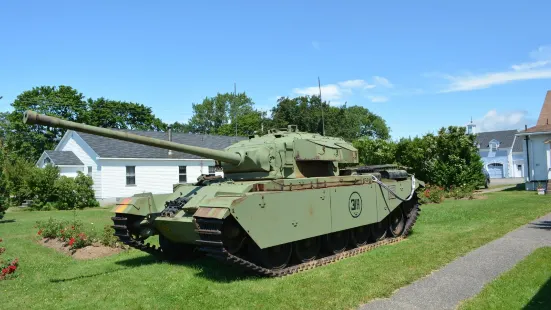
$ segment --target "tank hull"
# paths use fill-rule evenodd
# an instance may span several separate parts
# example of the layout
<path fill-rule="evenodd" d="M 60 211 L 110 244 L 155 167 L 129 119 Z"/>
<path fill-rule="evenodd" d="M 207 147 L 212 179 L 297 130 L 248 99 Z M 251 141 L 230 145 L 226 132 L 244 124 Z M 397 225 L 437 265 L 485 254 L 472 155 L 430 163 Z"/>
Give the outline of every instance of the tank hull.
<path fill-rule="evenodd" d="M 233 262 L 257 271 L 263 275 L 278 276 L 302 269 L 305 265 L 314 266 L 328 260 L 335 260 L 357 254 L 380 245 L 392 243 L 403 239 L 411 230 L 419 212 L 419 206 L 415 190 L 423 184 L 407 174 L 379 173 L 375 172 L 334 177 L 237 182 L 223 181 L 203 186 L 185 186 L 175 188 L 174 193 L 161 195 L 141 194 L 123 201 L 112 210 L 116 213 L 115 219 L 126 217 L 138 218 L 136 226 L 149 229 L 150 235 L 156 235 L 170 246 L 186 246 L 185 250 L 177 250 L 184 256 L 200 253 L 228 262 Z M 273 262 L 268 258 L 275 249 L 281 249 L 290 255 L 279 262 Z M 154 250 L 133 240 L 134 247 L 153 254 L 163 254 L 163 247 Z M 320 248 L 301 249 L 299 245 L 314 241 Z"/>

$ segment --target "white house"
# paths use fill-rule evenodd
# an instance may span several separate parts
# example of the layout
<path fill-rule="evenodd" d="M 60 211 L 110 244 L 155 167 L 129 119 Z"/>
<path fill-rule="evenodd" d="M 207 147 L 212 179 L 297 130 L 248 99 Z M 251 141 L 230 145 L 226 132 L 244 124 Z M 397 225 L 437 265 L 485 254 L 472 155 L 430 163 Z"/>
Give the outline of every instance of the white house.
<path fill-rule="evenodd" d="M 523 177 L 524 173 L 524 162 L 522 141 L 516 137 L 517 130 L 508 130 L 476 133 L 476 125 L 471 122 L 467 127 L 467 133 L 471 133 L 476 135 L 477 145 L 479 149 L 479 153 L 486 169 L 488 171 L 491 178 L 506 178 Z"/>
<path fill-rule="evenodd" d="M 95 197 L 101 202 L 110 203 L 120 198 L 143 192 L 162 193 L 172 193 L 174 183 L 194 183 L 201 174 L 212 175 L 223 175 L 223 173 L 215 170 L 215 160 L 193 155 L 135 143 L 79 132 L 68 130 L 54 150 L 48 150 L 43 153 L 35 165 L 42 167 L 50 163 L 58 167 L 61 175 L 73 177 L 80 171 L 91 176 L 94 184 Z M 181 133 L 142 131 L 128 131 L 134 134 L 197 146 L 220 150 L 244 138 L 236 137 Z"/>
<path fill-rule="evenodd" d="M 547 193 L 550 189 L 551 185 L 548 181 L 551 177 L 551 125 L 550 121 L 551 115 L 551 91 L 548 90 L 537 122 L 535 126 L 526 129 L 517 134 L 517 139 L 522 139 L 525 146 L 523 156 L 526 162 L 525 175 L 526 190 L 536 190 L 539 185 L 547 189 Z"/>

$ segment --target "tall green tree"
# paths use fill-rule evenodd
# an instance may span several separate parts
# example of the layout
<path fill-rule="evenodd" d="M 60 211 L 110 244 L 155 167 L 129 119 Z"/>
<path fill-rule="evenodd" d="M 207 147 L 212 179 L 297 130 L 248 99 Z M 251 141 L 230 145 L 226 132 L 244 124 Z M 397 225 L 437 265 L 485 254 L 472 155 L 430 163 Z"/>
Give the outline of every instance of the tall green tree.
<path fill-rule="evenodd" d="M 8 124 L 5 142 L 6 148 L 14 155 L 29 160 L 36 160 L 45 149 L 52 149 L 61 139 L 65 131 L 64 129 L 38 125 L 31 125 L 23 124 L 22 120 L 24 111 L 29 110 L 33 110 L 39 113 L 55 116 L 67 120 L 78 122 L 86 122 L 87 105 L 85 100 L 83 94 L 69 86 L 62 85 L 58 87 L 54 86 L 45 86 L 35 87 L 18 95 L 12 104 L 13 110 L 7 117 Z"/>
<path fill-rule="evenodd" d="M 125 129 L 152 130 L 165 130 L 167 126 L 153 114 L 152 109 L 137 103 L 111 100 L 104 98 L 85 100 L 84 95 L 72 87 L 62 85 L 58 86 L 39 86 L 23 92 L 12 103 L 13 111 L 6 115 L 0 115 L 0 132 L 4 137 L 5 146 L 10 156 L 20 157 L 29 161 L 36 161 L 44 150 L 52 149 L 58 144 L 66 130 L 47 126 L 22 124 L 24 110 L 33 110 L 39 113 L 53 116 L 67 120 L 101 127 Z"/>
<path fill-rule="evenodd" d="M 97 99 L 87 99 L 87 112 L 86 119 L 90 125 L 108 128 L 139 130 L 153 130 L 162 131 L 166 130 L 167 125 L 155 116 L 151 108 L 138 103 L 110 100 L 102 97 Z"/>
<path fill-rule="evenodd" d="M 245 135 L 251 132 L 253 127 L 262 125 L 260 119 L 263 119 L 263 114 L 255 110 L 253 100 L 243 92 L 238 94 L 228 93 L 219 93 L 213 97 L 207 97 L 199 104 L 192 103 L 193 115 L 188 124 L 191 131 L 198 133 L 235 135 L 236 124 L 237 122 L 237 135 Z"/>
<path fill-rule="evenodd" d="M 293 98 L 283 97 L 279 99 L 277 104 L 272 110 L 273 125 L 277 127 L 285 127 L 290 124 L 298 125 L 300 130 L 309 132 L 313 132 L 322 134 L 325 128 L 325 134 L 329 136 L 338 136 L 349 141 L 363 137 L 388 139 L 390 130 L 383 119 L 379 116 L 360 106 L 354 106 L 348 107 L 345 105 L 339 107 L 331 106 L 325 101 L 321 101 L 319 96 L 300 96 Z"/>

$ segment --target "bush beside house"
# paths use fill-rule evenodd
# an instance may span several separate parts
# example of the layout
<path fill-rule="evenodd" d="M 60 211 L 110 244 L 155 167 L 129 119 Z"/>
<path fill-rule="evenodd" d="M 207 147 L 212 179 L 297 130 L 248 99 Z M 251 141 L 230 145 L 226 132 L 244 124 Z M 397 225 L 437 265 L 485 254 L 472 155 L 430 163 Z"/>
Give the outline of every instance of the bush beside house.
<path fill-rule="evenodd" d="M 6 192 L 10 194 L 8 197 L 1 197 L 6 201 L 4 207 L 21 205 L 26 200 L 33 200 L 31 208 L 37 210 L 50 210 L 54 209 L 63 210 L 74 209 L 72 208 L 80 209 L 88 207 L 98 207 L 99 203 L 94 199 L 94 193 L 92 188 L 93 182 L 91 177 L 79 172 L 75 178 L 60 176 L 58 168 L 52 165 L 48 165 L 44 168 L 40 168 L 27 161 L 18 158 L 12 161 L 10 165 L 4 165 L 3 176 L 6 186 Z"/>

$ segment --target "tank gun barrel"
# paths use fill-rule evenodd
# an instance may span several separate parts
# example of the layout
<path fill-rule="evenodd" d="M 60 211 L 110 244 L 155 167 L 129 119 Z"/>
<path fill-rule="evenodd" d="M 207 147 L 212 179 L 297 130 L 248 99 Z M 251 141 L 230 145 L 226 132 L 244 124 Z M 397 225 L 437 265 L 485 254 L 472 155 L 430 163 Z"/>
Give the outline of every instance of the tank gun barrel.
<path fill-rule="evenodd" d="M 147 137 L 125 132 L 73 122 L 42 114 L 39 114 L 33 111 L 27 110 L 24 114 L 23 123 L 28 124 L 33 124 L 44 125 L 57 128 L 63 128 L 92 134 L 106 137 L 121 140 L 142 144 L 195 155 L 217 160 L 235 165 L 241 164 L 241 154 L 200 147 L 177 143 L 169 141 Z"/>

